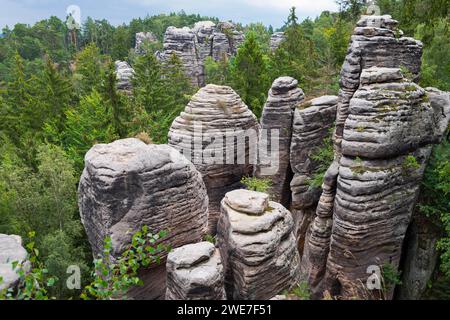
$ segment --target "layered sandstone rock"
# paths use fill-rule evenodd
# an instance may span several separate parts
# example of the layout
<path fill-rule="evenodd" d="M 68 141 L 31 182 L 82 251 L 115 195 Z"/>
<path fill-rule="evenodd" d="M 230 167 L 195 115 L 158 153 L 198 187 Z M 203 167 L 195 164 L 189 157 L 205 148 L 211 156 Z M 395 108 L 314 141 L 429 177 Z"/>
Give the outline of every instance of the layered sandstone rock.
<path fill-rule="evenodd" d="M 7 289 L 12 289 L 16 288 L 19 281 L 19 274 L 17 273 L 19 266 L 15 270 L 13 267 L 13 263 L 16 262 L 23 265 L 26 269 L 26 260 L 28 255 L 26 250 L 22 245 L 22 240 L 20 236 L 12 235 L 8 235 L 0 234 L 0 277 L 3 281 L 0 281 L 0 291 Z"/>
<path fill-rule="evenodd" d="M 270 42 L 269 46 L 271 51 L 275 51 L 285 39 L 285 35 L 284 32 L 276 32 L 271 35 Z"/>
<path fill-rule="evenodd" d="M 197 46 L 198 44 L 196 34 L 188 27 L 179 28 L 173 27 L 168 27 L 164 36 L 164 50 L 161 56 L 163 61 L 168 61 L 173 53 L 181 60 L 185 72 L 189 77 L 193 86 L 201 86 L 203 81 L 203 72 L 198 55 Z"/>
<path fill-rule="evenodd" d="M 134 75 L 134 69 L 125 61 L 116 61 L 115 63 L 117 82 L 117 89 L 127 94 L 130 94 L 132 90 L 132 79 Z"/>
<path fill-rule="evenodd" d="M 136 53 L 141 55 L 146 53 L 146 45 L 157 42 L 158 40 L 155 35 L 151 32 L 140 32 L 135 34 L 135 51 Z"/>
<path fill-rule="evenodd" d="M 166 300 L 225 300 L 224 278 L 223 268 L 219 251 L 215 248 L 213 244 L 208 242 L 200 242 L 202 243 L 191 244 L 175 249 L 168 255 L 167 264 L 167 283 Z"/>
<path fill-rule="evenodd" d="M 112 254 L 114 258 L 122 253 L 130 242 L 132 235 L 145 224 L 153 234 L 163 230 L 169 232 L 164 242 L 174 248 L 190 243 L 201 241 L 206 232 L 208 211 L 208 199 L 205 187 L 200 174 L 191 163 L 176 150 L 166 145 L 147 145 L 138 139 L 126 139 L 107 144 L 96 145 L 86 154 L 84 171 L 79 184 L 79 206 L 82 221 L 95 256 L 102 253 L 104 239 L 109 236 L 112 238 Z M 127 295 L 132 298 L 147 299 L 164 297 L 165 287 L 165 256 L 162 255 L 162 264 L 156 265 L 151 270 L 143 270 L 140 275 L 144 282 L 144 286 L 133 289 Z"/>
<path fill-rule="evenodd" d="M 292 142 L 290 146 L 290 163 L 292 171 L 294 175 L 290 185 L 292 196 L 291 210 L 296 226 L 296 234 L 300 253 L 302 254 L 306 235 L 315 213 L 321 192 L 321 188 L 311 185 L 311 181 L 319 168 L 320 164 L 312 159 L 313 153 L 323 146 L 326 139 L 330 139 L 335 121 L 338 96 L 323 96 L 300 104 L 295 110 L 292 131 Z"/>
<path fill-rule="evenodd" d="M 191 80 L 193 85 L 201 87 L 205 85 L 205 78 L 204 63 L 207 57 L 211 57 L 217 61 L 225 57 L 229 57 L 236 54 L 238 48 L 244 40 L 244 36 L 243 32 L 237 30 L 233 24 L 228 22 L 220 22 L 217 25 L 211 21 L 201 21 L 196 23 L 192 29 L 187 27 L 181 28 L 169 27 L 166 31 L 164 38 L 164 52 L 156 54 L 160 60 L 167 60 L 172 54 L 176 54 L 181 59 L 186 73 Z"/>
<path fill-rule="evenodd" d="M 350 101 L 360 84 L 360 75 L 363 70 L 374 66 L 378 67 L 397 68 L 404 67 L 408 70 L 417 78 L 421 69 L 422 43 L 414 39 L 401 36 L 401 31 L 396 29 L 398 22 L 394 20 L 389 16 L 363 16 L 357 24 L 352 36 L 349 49 L 341 71 L 338 113 L 336 125 L 335 143 L 338 157 L 341 153 L 341 145 L 345 122 L 349 113 L 348 109 Z"/>
<path fill-rule="evenodd" d="M 207 189 L 209 198 L 209 232 L 215 234 L 217 222 L 220 212 L 220 202 L 227 192 L 241 187 L 240 181 L 243 176 L 252 175 L 253 166 L 256 162 L 257 144 L 259 125 L 255 116 L 240 98 L 230 87 L 211 85 L 207 85 L 194 96 L 180 116 L 175 119 L 169 131 L 169 144 L 181 152 L 185 156 L 190 159 L 201 173 Z"/>
<path fill-rule="evenodd" d="M 261 122 L 262 135 L 260 137 L 259 146 L 277 154 L 277 160 L 278 164 L 273 173 L 265 172 L 264 168 L 274 166 L 274 164 L 264 165 L 266 159 L 260 159 L 262 163 L 256 168 L 256 176 L 260 178 L 270 178 L 272 181 L 272 185 L 269 191 L 273 201 L 279 202 L 286 207 L 289 207 L 290 201 L 290 181 L 292 178 L 292 173 L 290 163 L 290 151 L 292 131 L 293 116 L 295 107 L 299 105 L 304 98 L 304 93 L 298 86 L 298 81 L 290 77 L 280 77 L 274 81 L 268 95 L 268 99 L 264 107 Z M 271 144 L 273 133 L 278 135 L 276 147 Z"/>
<path fill-rule="evenodd" d="M 222 213 L 219 220 L 217 240 L 225 270 L 225 284 L 228 298 L 254 300 L 270 299 L 277 294 L 294 286 L 298 280 L 298 268 L 299 258 L 295 242 L 295 237 L 293 233 L 293 220 L 290 212 L 278 203 L 270 201 L 268 195 L 261 193 L 244 190 L 236 190 L 226 194 L 222 202 Z"/>
<path fill-rule="evenodd" d="M 393 289 L 383 292 L 369 291 L 365 285 L 369 275 L 368 268 L 374 266 L 380 268 L 390 264 L 396 270 L 399 266 L 403 242 L 418 195 L 420 184 L 427 161 L 431 152 L 431 144 L 438 142 L 448 124 L 448 116 L 442 113 L 436 113 L 425 90 L 405 79 L 399 69 L 373 67 L 362 71 L 360 79 L 361 85 L 351 99 L 343 133 L 342 152 L 338 165 L 334 164 L 330 170 L 330 180 L 324 183 L 324 191 L 313 226 L 305 259 L 310 267 L 307 271 L 310 283 L 318 298 L 326 289 L 333 295 L 349 298 L 355 297 L 364 298 L 382 297 L 392 299 Z M 334 189 L 337 190 L 333 205 L 330 201 Z M 333 220 L 330 220 L 330 210 L 334 206 Z M 337 185 L 333 181 L 333 177 L 337 177 Z"/>

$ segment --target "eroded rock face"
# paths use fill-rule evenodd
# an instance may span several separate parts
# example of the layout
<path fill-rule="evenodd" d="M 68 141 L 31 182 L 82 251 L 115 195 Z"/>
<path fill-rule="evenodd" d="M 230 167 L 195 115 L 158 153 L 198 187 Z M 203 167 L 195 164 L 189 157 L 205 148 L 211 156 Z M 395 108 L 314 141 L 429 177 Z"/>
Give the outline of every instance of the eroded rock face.
<path fill-rule="evenodd" d="M 191 244 L 175 249 L 168 255 L 167 264 L 167 283 L 166 300 L 225 300 L 224 277 L 220 254 L 213 244 L 208 242 L 200 242 L 202 243 Z"/>
<path fill-rule="evenodd" d="M 155 35 L 151 32 L 140 32 L 135 34 L 135 52 L 138 54 L 142 55 L 146 53 L 145 43 L 154 43 L 158 41 L 158 40 Z"/>
<path fill-rule="evenodd" d="M 166 145 L 147 145 L 138 139 L 126 139 L 107 144 L 96 145 L 86 154 L 84 171 L 79 184 L 79 205 L 81 218 L 95 257 L 102 252 L 104 238 L 111 236 L 113 248 L 112 254 L 114 258 L 122 253 L 130 242 L 132 235 L 145 225 L 154 233 L 164 230 L 170 234 L 163 241 L 174 249 L 189 243 L 201 241 L 206 232 L 208 211 L 208 199 L 205 187 L 200 174 L 191 163 L 176 150 Z M 144 286 L 133 289 L 129 292 L 128 297 L 139 299 L 150 299 L 163 297 L 165 289 L 165 256 L 162 255 L 162 264 L 156 265 L 151 269 L 141 271 Z"/>
<path fill-rule="evenodd" d="M 374 67 L 362 71 L 359 88 L 355 93 L 350 103 L 342 141 L 342 157 L 329 170 L 329 179 L 324 184 L 324 191 L 317 210 L 317 216 L 313 224 L 306 254 L 302 259 L 307 259 L 309 281 L 317 298 L 325 291 L 344 298 L 370 298 L 382 296 L 388 299 L 392 298 L 393 290 L 383 293 L 367 290 L 365 285 L 369 276 L 367 269 L 373 265 L 381 268 L 388 264 L 397 270 L 400 261 L 402 246 L 417 198 L 422 177 L 433 143 L 438 143 L 442 133 L 439 128 L 446 127 L 449 119 L 442 112 L 436 115 L 426 91 L 403 77 L 399 69 L 381 68 Z M 334 188 L 337 192 L 332 204 L 331 200 Z M 330 213 L 334 205 L 334 212 L 332 221 Z M 333 177 L 337 177 L 337 184 L 334 183 Z"/>
<path fill-rule="evenodd" d="M 338 115 L 336 125 L 335 143 L 338 157 L 341 153 L 341 145 L 345 122 L 349 113 L 348 109 L 350 101 L 360 84 L 360 75 L 363 69 L 367 69 L 371 67 L 399 68 L 402 66 L 408 69 L 414 76 L 418 77 L 421 67 L 422 43 L 414 39 L 405 37 L 401 37 L 401 31 L 396 29 L 398 22 L 394 20 L 389 16 L 363 16 L 358 23 L 351 38 L 350 47 L 341 71 L 340 83 L 341 89 L 339 95 Z"/>
<path fill-rule="evenodd" d="M 271 51 L 275 51 L 285 39 L 285 36 L 284 32 L 276 32 L 274 33 L 273 33 L 270 39 L 270 47 Z"/>
<path fill-rule="evenodd" d="M 311 156 L 318 148 L 322 147 L 326 139 L 330 139 L 336 116 L 336 112 L 338 96 L 324 96 L 303 103 L 297 106 L 294 113 L 294 117 L 292 129 L 292 142 L 290 146 L 290 163 L 292 171 L 294 175 L 290 185 L 292 195 L 291 212 L 294 218 L 299 250 L 302 255 L 306 235 L 310 225 L 315 216 L 316 207 L 321 193 L 321 189 L 317 187 L 311 186 L 310 182 L 319 165 Z"/>
<path fill-rule="evenodd" d="M 0 283 L 0 291 L 6 289 L 12 288 L 14 289 L 17 285 L 19 281 L 19 275 L 13 267 L 13 262 L 16 262 L 25 264 L 28 255 L 26 250 L 22 245 L 22 241 L 21 236 L 0 234 L 0 277 L 3 279 Z"/>
<path fill-rule="evenodd" d="M 117 89 L 127 94 L 131 94 L 132 88 L 132 79 L 134 75 L 134 69 L 125 61 L 117 61 L 115 62 L 117 81 Z"/>
<path fill-rule="evenodd" d="M 295 243 L 295 237 L 293 233 L 293 220 L 289 211 L 279 204 L 268 200 L 267 194 L 244 190 L 236 190 L 228 193 L 222 202 L 222 213 L 219 219 L 217 240 L 225 270 L 225 284 L 228 298 L 248 300 L 269 299 L 284 290 L 288 290 L 298 282 L 298 268 L 299 258 Z M 251 207 L 251 210 L 240 210 Z M 256 208 L 256 204 L 260 204 L 260 208 Z"/>
<path fill-rule="evenodd" d="M 201 21 L 196 23 L 192 29 L 187 27 L 181 28 L 169 27 L 166 31 L 164 39 L 164 51 L 158 54 L 158 58 L 162 60 L 166 60 L 174 53 L 181 58 L 186 73 L 189 77 L 193 85 L 201 87 L 205 85 L 205 78 L 204 63 L 207 57 L 211 57 L 217 61 L 221 59 L 229 57 L 236 54 L 238 48 L 244 40 L 244 36 L 243 32 L 237 30 L 233 24 L 228 22 L 220 22 L 217 25 L 211 21 Z"/>
<path fill-rule="evenodd" d="M 255 116 L 235 92 L 229 87 L 225 86 L 207 85 L 194 96 L 180 116 L 175 119 L 169 131 L 169 145 L 177 149 L 186 157 L 191 160 L 202 175 L 208 192 L 209 200 L 209 232 L 215 235 L 217 222 L 220 212 L 220 203 L 227 192 L 241 187 L 240 179 L 244 176 L 251 175 L 253 171 L 253 166 L 256 162 L 257 144 L 257 139 L 259 131 L 259 125 Z"/>
<path fill-rule="evenodd" d="M 274 173 L 269 175 L 261 169 L 265 167 L 262 163 L 256 169 L 256 176 L 260 178 L 270 178 L 272 181 L 272 185 L 269 191 L 273 201 L 278 202 L 289 208 L 290 200 L 290 189 L 289 185 L 292 178 L 292 173 L 290 163 L 290 151 L 294 110 L 304 99 L 304 93 L 298 86 L 298 81 L 290 77 L 280 77 L 274 81 L 268 95 L 268 99 L 264 107 L 261 122 L 262 136 L 261 134 L 259 144 L 272 152 L 278 151 L 278 158 L 279 163 L 278 168 Z M 278 150 L 271 143 L 271 137 L 273 129 L 279 135 L 278 144 Z"/>

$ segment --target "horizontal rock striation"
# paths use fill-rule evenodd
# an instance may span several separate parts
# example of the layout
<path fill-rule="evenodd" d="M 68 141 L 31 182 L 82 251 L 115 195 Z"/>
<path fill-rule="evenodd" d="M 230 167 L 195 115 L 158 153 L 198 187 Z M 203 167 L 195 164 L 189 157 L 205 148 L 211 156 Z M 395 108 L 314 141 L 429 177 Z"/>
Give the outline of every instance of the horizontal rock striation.
<path fill-rule="evenodd" d="M 14 289 L 17 287 L 20 277 L 17 272 L 19 267 L 13 269 L 13 263 L 16 262 L 22 264 L 26 267 L 28 254 L 24 247 L 22 245 L 22 241 L 21 236 L 0 234 L 0 277 L 3 281 L 0 281 L 0 291 L 8 289 Z"/>
<path fill-rule="evenodd" d="M 319 168 L 319 163 L 311 158 L 313 153 L 323 146 L 326 139 L 330 139 L 331 135 L 331 131 L 334 127 L 338 97 L 336 96 L 323 96 L 300 104 L 295 110 L 292 129 L 292 142 L 290 146 L 290 163 L 292 171 L 294 175 L 290 185 L 292 195 L 291 212 L 294 218 L 299 250 L 302 255 L 306 235 L 310 224 L 315 215 L 316 207 L 321 193 L 321 189 L 311 185 L 311 181 Z"/>
<path fill-rule="evenodd" d="M 227 194 L 222 202 L 222 213 L 219 220 L 217 240 L 225 270 L 225 285 L 228 298 L 243 300 L 258 300 L 269 299 L 280 293 L 293 287 L 298 282 L 298 268 L 299 258 L 295 243 L 295 237 L 293 233 L 293 220 L 289 211 L 279 204 L 268 200 L 269 196 L 266 194 L 244 190 L 235 190 Z"/>
<path fill-rule="evenodd" d="M 138 139 L 126 139 L 107 144 L 96 145 L 85 156 L 85 167 L 79 185 L 79 205 L 81 218 L 95 257 L 102 252 L 104 239 L 110 235 L 113 246 L 112 257 L 118 257 L 130 243 L 132 235 L 144 225 L 149 227 L 150 232 L 156 233 L 163 230 L 168 232 L 168 236 L 164 239 L 164 243 L 174 248 L 190 243 L 201 241 L 206 232 L 208 212 L 208 199 L 204 184 L 199 173 L 192 164 L 176 150 L 166 145 L 147 145 Z M 144 281 L 144 286 L 131 290 L 128 295 L 132 298 L 147 299 L 163 297 L 165 288 L 165 255 L 161 255 L 162 263 L 149 270 L 144 270 L 141 275 Z"/>
<path fill-rule="evenodd" d="M 209 198 L 209 232 L 215 235 L 217 222 L 220 212 L 220 202 L 227 192 L 241 187 L 241 180 L 243 176 L 251 175 L 253 171 L 253 166 L 256 162 L 257 144 L 259 125 L 255 116 L 235 92 L 229 87 L 225 86 L 207 85 L 196 93 L 183 112 L 174 121 L 169 132 L 169 145 L 177 149 L 186 157 L 191 160 L 201 173 L 207 189 Z"/>
<path fill-rule="evenodd" d="M 127 62 L 123 61 L 116 61 L 115 63 L 117 82 L 117 89 L 127 94 L 131 94 L 132 90 L 132 79 L 134 75 L 134 70 Z"/>
<path fill-rule="evenodd" d="M 387 265 L 397 270 L 399 266 L 404 238 L 412 216 L 424 170 L 432 148 L 431 144 L 438 142 L 443 133 L 439 128 L 447 127 L 449 119 L 442 112 L 437 115 L 425 90 L 404 78 L 399 69 L 373 67 L 362 71 L 360 85 L 350 102 L 349 111 L 343 134 L 342 153 L 336 175 L 336 165 L 332 166 L 330 177 L 337 176 L 336 186 L 332 181 L 324 183 L 324 191 L 313 226 L 306 258 L 310 267 L 308 271 L 310 283 L 317 298 L 325 290 L 336 296 L 347 298 L 392 298 L 393 288 L 387 290 L 373 291 L 368 290 L 366 284 L 369 274 L 367 269 L 374 266 L 381 269 Z M 329 194 L 336 187 L 332 227 L 329 218 L 331 206 Z"/>
<path fill-rule="evenodd" d="M 225 300 L 224 277 L 220 254 L 213 244 L 208 242 L 200 242 L 202 243 L 191 244 L 175 249 L 168 255 L 167 264 L 167 283 L 166 300 Z"/>
<path fill-rule="evenodd" d="M 141 55 L 146 54 L 147 50 L 146 45 L 158 42 L 158 40 L 156 36 L 151 32 L 140 32 L 135 34 L 135 53 Z"/>
<path fill-rule="evenodd" d="M 256 167 L 255 175 L 260 178 L 268 178 L 272 180 L 272 184 L 269 192 L 273 201 L 278 202 L 289 208 L 290 200 L 290 181 L 292 178 L 292 173 L 290 163 L 290 151 L 294 110 L 304 99 L 304 93 L 298 86 L 298 81 L 290 77 L 280 77 L 274 81 L 268 95 L 268 98 L 263 110 L 261 121 L 261 125 L 262 133 L 260 137 L 259 146 L 268 151 L 277 153 L 278 166 L 274 173 L 265 172 L 262 168 L 275 166 L 275 164 L 264 165 L 266 159 L 259 159 L 263 162 Z M 274 132 L 279 135 L 277 146 L 272 146 L 271 139 Z"/>

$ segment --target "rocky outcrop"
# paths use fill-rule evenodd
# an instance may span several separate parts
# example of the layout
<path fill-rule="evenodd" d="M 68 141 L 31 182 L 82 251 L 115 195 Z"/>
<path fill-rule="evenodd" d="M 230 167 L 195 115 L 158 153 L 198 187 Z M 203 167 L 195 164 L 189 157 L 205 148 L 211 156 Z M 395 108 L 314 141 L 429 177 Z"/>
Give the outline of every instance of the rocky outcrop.
<path fill-rule="evenodd" d="M 285 35 L 284 32 L 276 32 L 271 35 L 270 42 L 269 46 L 271 51 L 275 51 L 285 39 Z"/>
<path fill-rule="evenodd" d="M 436 114 L 426 91 L 404 77 L 399 69 L 374 67 L 362 70 L 360 78 L 360 85 L 350 101 L 347 118 L 345 122 L 340 159 L 330 168 L 320 203 L 317 210 L 317 216 L 312 226 L 305 259 L 310 267 L 306 272 L 316 297 L 320 297 L 325 289 L 333 295 L 345 298 L 392 298 L 393 290 L 369 291 L 365 285 L 369 276 L 367 269 L 374 266 L 381 269 L 388 264 L 396 270 L 399 266 L 402 247 L 407 229 L 411 221 L 413 209 L 416 202 L 423 173 L 432 148 L 431 144 L 438 142 L 443 133 L 440 128 L 447 127 L 448 119 L 443 113 Z M 331 221 L 330 212 L 334 205 L 334 213 Z M 336 193 L 333 203 L 331 200 L 334 189 Z"/>
<path fill-rule="evenodd" d="M 364 16 L 357 24 L 352 36 L 349 49 L 341 71 L 340 80 L 340 86 L 338 110 L 336 125 L 335 143 L 338 157 L 341 153 L 341 145 L 344 129 L 344 125 L 349 113 L 349 103 L 360 84 L 360 75 L 363 69 L 367 69 L 374 66 L 378 67 L 397 68 L 404 67 L 408 70 L 417 78 L 420 72 L 421 68 L 422 42 L 413 39 L 401 36 L 401 31 L 396 29 L 398 22 L 387 16 Z"/>
<path fill-rule="evenodd" d="M 290 185 L 292 195 L 291 212 L 294 218 L 299 251 L 302 254 L 306 236 L 310 225 L 315 216 L 316 207 L 321 193 L 321 188 L 310 184 L 314 175 L 322 164 L 312 158 L 313 153 L 323 146 L 326 139 L 330 139 L 336 116 L 336 112 L 338 96 L 323 96 L 303 103 L 297 106 L 295 110 L 292 129 L 292 142 L 290 146 L 290 163 L 292 171 L 294 175 Z"/>
<path fill-rule="evenodd" d="M 158 54 L 158 58 L 162 60 L 167 60 L 172 54 L 176 54 L 182 61 L 186 73 L 189 77 L 193 85 L 201 87 L 205 85 L 204 63 L 207 57 L 211 57 L 217 61 L 225 57 L 229 57 L 237 53 L 237 49 L 244 40 L 244 36 L 243 32 L 237 30 L 233 24 L 228 22 L 220 22 L 217 25 L 211 21 L 201 21 L 196 23 L 192 29 L 187 27 L 181 28 L 169 27 L 166 31 L 164 38 L 164 51 Z"/>
<path fill-rule="evenodd" d="M 225 270 L 225 284 L 228 298 L 233 299 L 262 300 L 271 298 L 285 290 L 288 290 L 298 282 L 298 268 L 299 258 L 295 243 L 295 238 L 293 232 L 293 220 L 290 212 L 281 205 L 275 202 L 269 201 L 269 195 L 245 190 L 236 190 L 226 194 L 222 202 L 222 213 L 219 219 L 217 240 Z"/>
<path fill-rule="evenodd" d="M 136 54 L 142 55 L 146 53 L 146 50 L 145 45 L 148 44 L 158 42 L 158 40 L 155 35 L 151 32 L 140 32 L 135 34 L 135 50 Z"/>
<path fill-rule="evenodd" d="M 117 82 L 117 89 L 127 94 L 131 94 L 132 88 L 132 79 L 134 75 L 134 69 L 125 61 L 116 61 L 115 63 Z"/>
<path fill-rule="evenodd" d="M 215 248 L 213 244 L 208 242 L 200 242 L 202 243 L 191 244 L 175 249 L 168 255 L 167 264 L 167 283 L 166 300 L 224 300 L 225 296 L 223 266 L 222 265 L 219 251 Z"/>
<path fill-rule="evenodd" d="M 110 235 L 113 244 L 112 253 L 114 258 L 122 253 L 130 242 L 132 235 L 146 225 L 153 234 L 163 230 L 168 231 L 168 235 L 163 242 L 175 248 L 194 242 L 201 241 L 206 232 L 208 211 L 208 199 L 205 187 L 200 174 L 191 163 L 176 150 L 166 145 L 148 145 L 137 139 L 126 139 L 107 144 L 96 145 L 85 156 L 85 167 L 79 185 L 79 205 L 82 222 L 95 256 L 102 253 L 104 239 Z M 153 266 L 151 270 L 143 270 L 140 275 L 144 282 L 144 286 L 133 289 L 128 293 L 129 297 L 139 299 L 150 299 L 163 297 L 165 289 L 165 255 L 161 255 L 162 264 Z"/>
<path fill-rule="evenodd" d="M 225 86 L 207 85 L 194 96 L 180 116 L 175 119 L 169 131 L 169 145 L 177 149 L 186 157 L 191 160 L 202 175 L 208 192 L 209 200 L 209 230 L 211 234 L 215 234 L 217 222 L 220 212 L 220 203 L 225 194 L 230 191 L 241 187 L 240 181 L 243 176 L 251 175 L 253 171 L 253 166 L 256 162 L 257 144 L 257 139 L 259 131 L 259 125 L 255 116 L 235 92 L 229 87 Z"/>
<path fill-rule="evenodd" d="M 274 81 L 268 95 L 268 99 L 264 107 L 261 122 L 261 128 L 263 133 L 260 137 L 259 145 L 267 150 L 278 153 L 277 157 L 279 162 L 278 169 L 274 174 L 268 175 L 260 169 L 265 165 L 259 164 L 256 169 L 256 176 L 260 178 L 271 178 L 272 184 L 269 193 L 273 201 L 278 202 L 289 208 L 290 200 L 290 181 L 292 178 L 292 173 L 290 163 L 290 151 L 292 131 L 293 116 L 295 107 L 299 105 L 304 98 L 304 93 L 298 86 L 298 81 L 290 77 L 280 77 Z M 278 134 L 278 148 L 271 145 L 271 138 L 274 131 Z M 262 159 L 262 163 L 266 162 Z"/>
<path fill-rule="evenodd" d="M 22 240 L 20 236 L 12 235 L 8 235 L 0 234 L 0 277 L 3 281 L 0 281 L 0 291 L 8 289 L 13 289 L 17 287 L 19 280 L 20 276 L 17 272 L 19 267 L 15 269 L 13 267 L 13 263 L 16 262 L 25 266 L 26 268 L 26 264 L 28 253 L 22 245 Z"/>

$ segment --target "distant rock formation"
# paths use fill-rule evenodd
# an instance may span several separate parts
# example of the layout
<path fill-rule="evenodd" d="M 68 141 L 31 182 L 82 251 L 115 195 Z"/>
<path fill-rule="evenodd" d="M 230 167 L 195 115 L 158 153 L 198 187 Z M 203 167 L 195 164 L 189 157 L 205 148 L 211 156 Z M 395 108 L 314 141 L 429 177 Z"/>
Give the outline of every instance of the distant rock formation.
<path fill-rule="evenodd" d="M 372 67 L 368 69 L 363 69 L 360 78 L 360 85 L 350 101 L 344 130 L 341 150 L 342 154 L 337 169 L 335 163 L 330 169 L 329 178 L 324 185 L 324 191 L 312 229 L 309 245 L 305 259 L 310 263 L 309 277 L 310 283 L 318 296 L 325 290 L 334 295 L 346 298 L 392 298 L 393 290 L 368 292 L 365 284 L 369 276 L 368 269 L 373 266 L 380 268 L 390 264 L 396 270 L 399 266 L 402 247 L 406 232 L 411 220 L 424 170 L 431 151 L 431 144 L 438 142 L 448 124 L 448 118 L 442 112 L 436 113 L 425 90 L 404 78 L 400 69 Z M 329 190 L 336 190 L 333 217 L 329 215 Z M 337 176 L 337 185 L 332 181 Z"/>
<path fill-rule="evenodd" d="M 320 187 L 311 186 L 310 182 L 313 178 L 314 174 L 318 169 L 319 164 L 312 157 L 313 153 L 323 146 L 324 140 L 331 137 L 336 117 L 336 113 L 338 98 L 337 96 L 323 96 L 303 103 L 297 106 L 295 110 L 292 129 L 292 142 L 290 146 L 290 163 L 292 171 L 294 175 L 290 186 L 292 193 L 291 212 L 295 222 L 299 250 L 302 254 L 307 232 L 311 223 L 315 216 L 315 211 L 320 197 L 321 191 Z"/>
<path fill-rule="evenodd" d="M 11 288 L 14 289 L 17 287 L 20 277 L 16 269 L 13 268 L 13 262 L 17 262 L 26 265 L 27 264 L 26 260 L 28 256 L 28 253 L 22 245 L 22 241 L 21 236 L 0 234 L 0 277 L 3 281 L 0 281 L 0 291 L 2 290 Z"/>
<path fill-rule="evenodd" d="M 271 51 L 275 51 L 285 39 L 285 35 L 284 32 L 276 32 L 272 34 L 270 40 L 270 49 Z"/>
<path fill-rule="evenodd" d="M 210 21 L 201 21 L 196 23 L 192 29 L 187 27 L 181 28 L 169 27 L 166 31 L 164 38 L 164 51 L 158 54 L 159 59 L 166 60 L 173 54 L 176 54 L 182 61 L 186 73 L 191 80 L 191 83 L 195 86 L 201 87 L 205 85 L 204 61 L 208 57 L 212 57 L 216 60 L 221 60 L 224 56 L 228 57 L 236 54 L 237 49 L 244 40 L 244 35 L 241 31 L 237 31 L 235 26 L 231 23 L 227 22 L 223 22 L 216 24 Z"/>
<path fill-rule="evenodd" d="M 195 94 L 181 115 L 174 120 L 169 132 L 169 145 L 175 148 L 194 163 L 196 167 L 201 173 L 207 189 L 209 198 L 209 232 L 215 235 L 217 222 L 220 212 L 220 203 L 226 193 L 230 191 L 241 187 L 240 181 L 244 176 L 251 175 L 253 171 L 253 165 L 256 161 L 257 145 L 257 140 L 259 132 L 259 125 L 255 116 L 236 93 L 229 87 L 225 86 L 207 85 Z M 246 142 L 246 137 L 250 140 Z"/>
<path fill-rule="evenodd" d="M 140 32 L 135 34 L 135 53 L 141 55 L 145 54 L 146 52 L 145 44 L 148 43 L 154 43 L 158 41 L 158 40 L 155 35 L 151 32 Z"/>
<path fill-rule="evenodd" d="M 269 191 L 272 200 L 280 203 L 286 207 L 289 207 L 290 201 L 290 181 L 292 178 L 292 173 L 290 163 L 290 151 L 294 110 L 304 99 L 304 93 L 298 86 L 298 81 L 290 77 L 281 77 L 275 80 L 269 92 L 268 99 L 264 107 L 261 122 L 261 128 L 264 132 L 260 137 L 259 144 L 271 151 L 276 147 L 271 145 L 271 131 L 276 130 L 279 136 L 278 142 L 279 166 L 277 172 L 269 176 L 261 172 L 262 164 L 257 165 L 255 176 L 261 178 L 268 178 L 272 180 L 272 185 Z"/>
<path fill-rule="evenodd" d="M 167 283 L 166 300 L 225 300 L 224 277 L 220 254 L 213 244 L 208 242 L 200 242 L 202 243 L 191 244 L 178 248 L 169 253 L 167 261 Z"/>
<path fill-rule="evenodd" d="M 166 145 L 148 145 L 137 139 L 126 139 L 107 144 L 96 145 L 86 154 L 84 171 L 79 184 L 79 205 L 81 218 L 95 257 L 102 252 L 104 239 L 109 235 L 112 239 L 113 248 L 112 255 L 116 258 L 124 251 L 131 240 L 132 235 L 145 225 L 154 233 L 164 230 L 169 233 L 164 242 L 174 248 L 202 240 L 206 233 L 208 210 L 208 199 L 205 187 L 200 174 L 191 163 L 176 150 Z M 141 271 L 140 275 L 144 282 L 144 286 L 134 288 L 128 293 L 129 297 L 137 299 L 151 299 L 165 297 L 165 255 L 162 255 L 161 264 L 150 269 Z"/>
<path fill-rule="evenodd" d="M 293 232 L 294 223 L 290 212 L 278 203 L 269 201 L 269 195 L 246 190 L 236 190 L 226 194 L 222 202 L 222 213 L 219 219 L 217 240 L 225 270 L 225 283 L 228 299 L 259 300 L 269 299 L 285 290 L 288 290 L 297 284 L 299 257 Z"/>
<path fill-rule="evenodd" d="M 134 69 L 125 61 L 116 61 L 115 64 L 117 80 L 117 89 L 120 91 L 124 92 L 126 94 L 131 94 L 132 88 L 132 79 L 134 75 Z"/>

